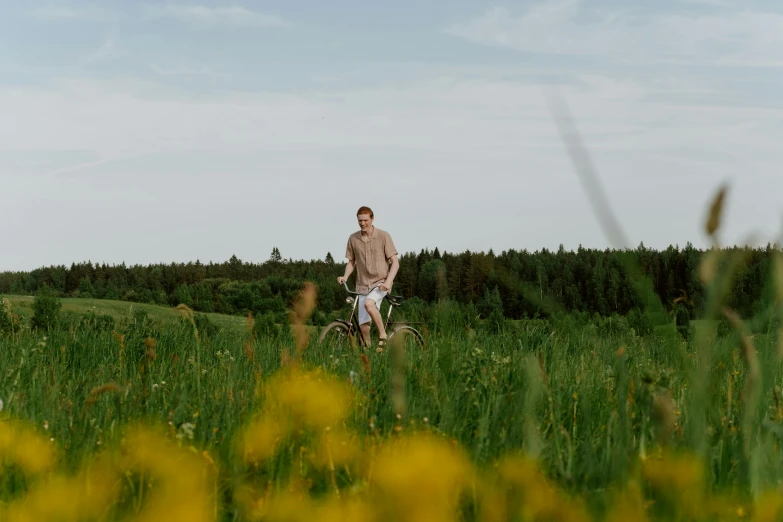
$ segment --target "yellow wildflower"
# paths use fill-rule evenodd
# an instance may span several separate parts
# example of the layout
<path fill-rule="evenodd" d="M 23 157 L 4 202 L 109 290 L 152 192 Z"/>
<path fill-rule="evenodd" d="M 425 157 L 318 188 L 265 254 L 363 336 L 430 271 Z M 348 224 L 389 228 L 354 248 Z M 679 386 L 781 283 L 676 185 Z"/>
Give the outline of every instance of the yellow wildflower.
<path fill-rule="evenodd" d="M 643 467 L 643 475 L 652 487 L 660 491 L 665 491 L 681 495 L 698 492 L 702 486 L 704 473 L 703 464 L 697 459 L 688 455 L 677 455 L 664 453 L 661 458 L 651 458 L 645 461 Z"/>
<path fill-rule="evenodd" d="M 277 420 L 264 416 L 254 421 L 242 431 L 237 440 L 238 444 L 236 450 L 247 462 L 256 463 L 272 456 L 276 450 L 285 432 L 283 428 Z"/>
<path fill-rule="evenodd" d="M 638 522 L 647 522 L 649 519 L 645 507 L 645 502 L 639 485 L 635 482 L 630 482 L 613 500 L 610 504 L 610 508 L 606 518 L 606 522 L 625 522 L 629 521 Z"/>
<path fill-rule="evenodd" d="M 120 478 L 112 473 L 106 465 L 99 465 L 82 472 L 73 477 L 58 474 L 50 476 L 40 482 L 24 497 L 9 504 L 4 511 L 0 511 L 0 520 L 28 521 L 45 520 L 73 520 L 98 519 L 103 516 L 116 500 L 119 493 Z"/>
<path fill-rule="evenodd" d="M 756 503 L 754 516 L 753 518 L 754 522 L 778 522 L 783 516 L 783 497 L 779 491 L 771 490 L 762 494 Z"/>
<path fill-rule="evenodd" d="M 44 437 L 39 435 L 32 429 L 20 423 L 16 423 L 0 420 L 0 459 L 19 465 L 24 472 L 31 474 L 35 474 L 48 469 L 54 464 L 55 452 L 50 442 Z"/>
<path fill-rule="evenodd" d="M 368 502 L 358 499 L 351 499 L 341 500 L 331 497 L 326 501 L 313 506 L 312 517 L 308 520 L 317 520 L 321 522 L 369 522 L 377 519 L 372 507 Z"/>
<path fill-rule="evenodd" d="M 126 439 L 126 454 L 122 462 L 127 470 L 151 475 L 153 486 L 152 493 L 135 519 L 139 521 L 184 520 L 195 522 L 214 520 L 216 511 L 213 493 L 210 489 L 210 470 L 196 452 L 191 452 L 181 448 L 152 429 L 140 427 L 130 431 Z"/>
<path fill-rule="evenodd" d="M 319 370 L 304 372 L 295 367 L 290 370 L 279 373 L 272 378 L 266 387 L 265 410 L 281 421 L 286 418 L 293 428 L 304 427 L 315 430 L 320 430 L 330 427 L 334 427 L 347 416 L 351 402 L 351 391 L 350 387 Z"/>
<path fill-rule="evenodd" d="M 643 476 L 653 490 L 658 492 L 662 499 L 671 503 L 671 507 L 685 513 L 689 516 L 697 516 L 697 511 L 704 505 L 704 472 L 703 463 L 695 457 L 687 454 L 679 455 L 664 452 L 659 458 L 650 458 L 644 461 L 642 469 Z"/>
<path fill-rule="evenodd" d="M 405 435 L 384 445 L 375 460 L 372 475 L 372 480 L 381 496 L 381 505 L 393 517 L 397 516 L 401 520 L 416 520 L 429 521 L 450 520 L 454 518 L 460 495 L 470 483 L 471 471 L 467 458 L 457 447 L 432 435 L 426 434 Z"/>
<path fill-rule="evenodd" d="M 357 436 L 353 436 L 347 431 L 342 429 L 323 431 L 316 440 L 315 450 L 312 454 L 311 459 L 316 466 L 323 468 L 333 468 L 340 467 L 352 464 L 360 457 L 361 451 L 361 442 Z"/>
<path fill-rule="evenodd" d="M 589 520 L 586 509 L 579 500 L 571 500 L 546 479 L 535 460 L 523 455 L 506 457 L 498 463 L 496 479 L 487 487 L 504 493 L 501 498 L 484 498 L 485 504 L 489 501 L 502 504 L 505 508 L 502 512 L 496 508 L 485 505 L 484 509 L 497 520 L 520 517 L 524 520 L 551 520 L 580 522 Z"/>

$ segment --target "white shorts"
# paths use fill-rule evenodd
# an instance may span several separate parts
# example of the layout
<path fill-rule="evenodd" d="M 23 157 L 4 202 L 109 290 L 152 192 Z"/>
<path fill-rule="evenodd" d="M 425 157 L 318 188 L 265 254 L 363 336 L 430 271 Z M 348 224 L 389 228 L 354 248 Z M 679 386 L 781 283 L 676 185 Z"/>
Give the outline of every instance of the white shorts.
<path fill-rule="evenodd" d="M 369 298 L 375 301 L 377 307 L 380 311 L 380 306 L 383 299 L 387 294 L 387 292 L 383 291 L 379 288 L 375 288 L 366 296 L 360 296 L 358 301 L 359 323 L 361 325 L 365 324 L 371 321 L 371 318 L 365 307 L 365 300 Z"/>

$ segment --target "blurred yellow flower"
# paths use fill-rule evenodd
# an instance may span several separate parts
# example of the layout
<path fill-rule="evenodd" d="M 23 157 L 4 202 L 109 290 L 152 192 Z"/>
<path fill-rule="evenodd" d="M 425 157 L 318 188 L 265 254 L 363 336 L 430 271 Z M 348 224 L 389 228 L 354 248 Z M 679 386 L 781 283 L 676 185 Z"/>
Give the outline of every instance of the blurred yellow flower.
<path fill-rule="evenodd" d="M 33 489 L 24 497 L 11 503 L 0 511 L 0 520 L 23 521 L 54 520 L 73 520 L 100 519 L 112 506 L 120 492 L 121 477 L 115 474 L 106 466 L 89 464 L 85 470 L 73 477 L 58 474 L 52 475 L 37 483 Z"/>
<path fill-rule="evenodd" d="M 379 496 L 379 502 L 387 513 L 394 519 L 414 521 L 418 520 L 425 521 L 454 520 L 460 496 L 472 482 L 472 470 L 469 462 L 458 446 L 429 434 L 421 433 L 409 435 L 387 442 L 381 449 L 374 462 L 372 473 L 372 482 Z"/>
<path fill-rule="evenodd" d="M 342 426 L 354 399 L 351 388 L 319 369 L 312 371 L 303 371 L 297 365 L 280 371 L 262 386 L 264 401 L 262 412 L 237 435 L 235 451 L 246 461 L 256 463 L 274 455 L 284 438 L 302 429 L 308 429 L 314 432 L 317 446 L 314 456 L 316 465 L 327 467 L 346 464 L 357 456 L 356 444 Z"/>
<path fill-rule="evenodd" d="M 331 497 L 326 501 L 313 506 L 311 513 L 313 517 L 308 520 L 316 520 L 320 522 L 369 522 L 378 519 L 372 506 L 368 502 L 363 500 L 350 498 L 351 499 L 341 500 Z"/>
<path fill-rule="evenodd" d="M 121 460 L 124 470 L 149 475 L 153 486 L 152 493 L 146 500 L 141 510 L 134 519 L 138 521 L 182 520 L 197 522 L 215 520 L 217 510 L 213 493 L 210 489 L 211 479 L 211 471 L 199 453 L 186 450 L 166 439 L 162 432 L 144 427 L 130 429 L 126 437 L 125 452 Z"/>
<path fill-rule="evenodd" d="M 318 369 L 311 371 L 302 371 L 296 366 L 285 371 L 281 371 L 270 379 L 265 388 L 265 411 L 280 421 L 290 423 L 290 429 L 305 427 L 316 431 L 335 426 L 346 418 L 352 403 L 352 389 L 344 383 Z"/>
<path fill-rule="evenodd" d="M 25 473 L 34 474 L 47 470 L 54 465 L 55 457 L 55 450 L 47 438 L 40 435 L 31 428 L 19 422 L 0 420 L 0 459 L 19 465 Z"/>
<path fill-rule="evenodd" d="M 753 518 L 754 522 L 779 522 L 783 517 L 783 496 L 780 491 L 772 490 L 763 493 L 759 498 L 756 504 Z"/>
<path fill-rule="evenodd" d="M 323 431 L 317 438 L 314 450 L 311 455 L 311 459 L 314 465 L 321 468 L 333 468 L 345 466 L 353 464 L 362 455 L 362 441 L 358 436 L 354 435 L 343 429 Z"/>
<path fill-rule="evenodd" d="M 634 481 L 630 481 L 620 492 L 613 497 L 606 518 L 606 522 L 647 522 L 649 519 L 646 511 L 644 498 L 640 486 Z"/>
<path fill-rule="evenodd" d="M 275 453 L 281 439 L 285 434 L 285 430 L 276 419 L 270 418 L 266 416 L 262 416 L 249 424 L 245 429 L 241 431 L 237 439 L 236 452 L 246 461 L 256 464 L 261 461 L 270 457 Z"/>
<path fill-rule="evenodd" d="M 657 492 L 662 500 L 670 503 L 670 508 L 682 513 L 687 517 L 695 517 L 707 507 L 704 496 L 704 463 L 694 456 L 689 454 L 675 454 L 668 452 L 664 452 L 659 456 L 649 458 L 643 462 L 642 475 L 653 491 Z"/>
<path fill-rule="evenodd" d="M 377 519 L 373 506 L 365 500 L 355 498 L 341 499 L 331 496 L 316 501 L 310 497 L 286 492 L 274 497 L 260 509 L 255 512 L 253 518 L 270 522 L 308 522 L 312 521 L 327 522 L 369 522 Z"/>
<path fill-rule="evenodd" d="M 496 468 L 496 475 L 486 487 L 504 493 L 500 498 L 490 496 L 484 500 L 485 504 L 490 501 L 501 504 L 504 508 L 502 512 L 495 507 L 485 505 L 485 511 L 491 514 L 495 512 L 494 517 L 498 520 L 517 519 L 534 521 L 541 520 L 582 522 L 590 520 L 586 510 L 581 501 L 568 498 L 564 493 L 559 490 L 544 476 L 535 460 L 525 455 L 513 455 L 501 459 Z"/>
<path fill-rule="evenodd" d="M 680 455 L 668 453 L 664 453 L 658 458 L 650 458 L 644 461 L 642 470 L 644 477 L 655 490 L 671 493 L 680 496 L 688 494 L 697 494 L 701 493 L 704 472 L 703 463 L 693 456 L 685 454 Z"/>

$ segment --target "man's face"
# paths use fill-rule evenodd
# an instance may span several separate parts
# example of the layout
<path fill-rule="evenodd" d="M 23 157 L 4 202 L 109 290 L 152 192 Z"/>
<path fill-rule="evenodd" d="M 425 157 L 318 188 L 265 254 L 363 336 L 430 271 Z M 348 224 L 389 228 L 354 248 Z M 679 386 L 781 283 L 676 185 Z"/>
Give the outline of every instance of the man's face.
<path fill-rule="evenodd" d="M 361 231 L 369 231 L 372 225 L 373 219 L 369 214 L 359 214 L 357 217 L 358 221 Z"/>

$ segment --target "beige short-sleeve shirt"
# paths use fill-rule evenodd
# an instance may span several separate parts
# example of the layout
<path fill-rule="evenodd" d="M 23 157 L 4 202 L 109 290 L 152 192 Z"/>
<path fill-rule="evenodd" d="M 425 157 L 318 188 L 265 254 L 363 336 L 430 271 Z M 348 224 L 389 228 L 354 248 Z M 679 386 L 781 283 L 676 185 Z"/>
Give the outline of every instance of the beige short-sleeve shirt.
<path fill-rule="evenodd" d="M 372 286 L 386 279 L 389 273 L 391 257 L 398 253 L 389 233 L 375 227 L 371 235 L 363 237 L 360 230 L 349 236 L 345 257 L 354 263 L 357 275 L 356 291 L 362 293 L 368 292 Z"/>

